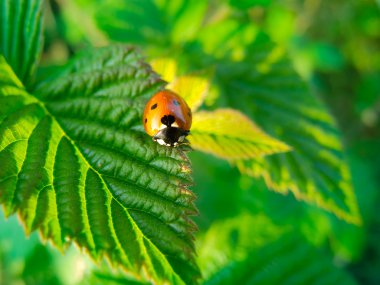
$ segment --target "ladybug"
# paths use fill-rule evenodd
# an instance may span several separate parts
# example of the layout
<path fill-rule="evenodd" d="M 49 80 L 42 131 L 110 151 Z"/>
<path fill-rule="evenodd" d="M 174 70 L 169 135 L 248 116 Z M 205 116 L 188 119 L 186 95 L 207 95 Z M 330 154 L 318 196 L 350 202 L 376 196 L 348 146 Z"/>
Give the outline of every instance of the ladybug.
<path fill-rule="evenodd" d="M 192 115 L 191 110 L 183 98 L 171 91 L 167 90 L 162 90 L 155 94 L 146 104 L 143 117 L 143 122 L 146 133 L 154 138 L 152 139 L 161 145 L 176 147 L 185 142 L 185 137 L 189 134 L 192 121 Z"/>

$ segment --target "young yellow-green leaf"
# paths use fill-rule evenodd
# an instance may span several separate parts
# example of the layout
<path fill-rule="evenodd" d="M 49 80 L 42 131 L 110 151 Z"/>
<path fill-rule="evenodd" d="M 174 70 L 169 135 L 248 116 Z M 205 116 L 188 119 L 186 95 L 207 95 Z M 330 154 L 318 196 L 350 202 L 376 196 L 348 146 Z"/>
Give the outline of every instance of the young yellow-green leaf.
<path fill-rule="evenodd" d="M 167 82 L 171 82 L 174 81 L 174 80 L 177 75 L 177 65 L 175 61 L 173 59 L 169 58 L 158 58 L 151 61 L 150 62 L 150 66 L 151 64 L 153 70 L 161 76 L 161 78 Z"/>
<path fill-rule="evenodd" d="M 213 154 L 219 157 L 230 160 L 259 158 L 259 157 L 270 154 L 289 151 L 290 147 L 283 143 L 269 136 L 259 128 L 247 117 L 240 112 L 232 109 L 219 109 L 213 112 L 203 111 L 195 113 L 193 119 L 193 123 L 189 140 L 193 148 L 202 151 Z"/>
<path fill-rule="evenodd" d="M 209 83 L 208 79 L 199 75 L 190 75 L 178 76 L 177 71 L 177 66 L 176 62 L 172 59 L 168 58 L 157 58 L 159 59 L 152 60 L 151 63 L 153 70 L 159 74 L 161 78 L 169 83 L 166 88 L 171 90 L 183 97 L 193 112 L 194 112 L 201 106 L 205 99 L 209 89 Z"/>
<path fill-rule="evenodd" d="M 167 88 L 175 92 L 181 96 L 186 102 L 193 112 L 194 112 L 201 106 L 204 101 L 206 96 L 209 89 L 209 82 L 206 78 L 196 75 L 186 75 L 177 77 L 174 81 L 170 82 Z"/>
<path fill-rule="evenodd" d="M 57 247 L 65 248 L 73 241 L 96 259 L 106 257 L 111 263 L 157 283 L 184 284 L 193 284 L 200 275 L 194 260 L 195 253 L 192 232 L 197 228 L 188 216 L 198 212 L 193 204 L 194 196 L 187 188 L 192 182 L 189 162 L 186 156 L 180 149 L 166 148 L 155 143 L 144 133 L 141 121 L 144 104 L 150 96 L 162 88 L 163 83 L 159 78 L 131 47 L 115 46 L 86 52 L 76 58 L 64 68 L 40 84 L 31 92 L 26 91 L 9 67 L 4 58 L 0 57 L 0 163 L 0 201 L 7 215 L 17 212 L 24 224 L 27 232 L 39 230 L 44 238 L 52 240 Z"/>
<path fill-rule="evenodd" d="M 0 54 L 3 55 L 18 77 L 25 85 L 31 82 L 34 71 L 42 49 L 42 11 L 44 0 L 1 0 L 0 7 Z"/>

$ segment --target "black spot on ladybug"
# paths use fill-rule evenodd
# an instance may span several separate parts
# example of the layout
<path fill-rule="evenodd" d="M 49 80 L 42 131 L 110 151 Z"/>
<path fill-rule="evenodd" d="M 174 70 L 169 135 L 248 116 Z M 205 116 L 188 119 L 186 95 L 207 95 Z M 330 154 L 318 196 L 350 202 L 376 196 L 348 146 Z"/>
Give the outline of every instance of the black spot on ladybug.
<path fill-rule="evenodd" d="M 155 104 L 151 106 L 151 110 L 153 110 L 157 108 L 157 103 L 155 103 Z"/>
<path fill-rule="evenodd" d="M 176 106 L 179 106 L 180 104 L 181 103 L 176 100 L 173 100 L 173 104 Z"/>
<path fill-rule="evenodd" d="M 145 125 L 147 122 L 147 118 L 145 118 Z"/>
<path fill-rule="evenodd" d="M 163 124 L 169 127 L 175 122 L 175 117 L 171 115 L 166 115 L 162 117 L 161 120 L 162 124 Z"/>

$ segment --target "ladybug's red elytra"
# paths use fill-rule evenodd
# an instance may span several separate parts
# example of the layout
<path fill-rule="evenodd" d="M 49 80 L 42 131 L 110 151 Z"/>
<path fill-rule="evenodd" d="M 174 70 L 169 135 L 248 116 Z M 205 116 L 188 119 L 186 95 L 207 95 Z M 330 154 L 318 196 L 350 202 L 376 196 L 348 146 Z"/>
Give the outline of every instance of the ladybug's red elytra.
<path fill-rule="evenodd" d="M 143 117 L 144 128 L 148 135 L 152 136 L 154 141 L 158 142 L 161 145 L 176 147 L 185 142 L 185 137 L 189 134 L 192 122 L 192 113 L 185 100 L 175 93 L 168 90 L 162 90 L 155 94 L 146 104 Z"/>

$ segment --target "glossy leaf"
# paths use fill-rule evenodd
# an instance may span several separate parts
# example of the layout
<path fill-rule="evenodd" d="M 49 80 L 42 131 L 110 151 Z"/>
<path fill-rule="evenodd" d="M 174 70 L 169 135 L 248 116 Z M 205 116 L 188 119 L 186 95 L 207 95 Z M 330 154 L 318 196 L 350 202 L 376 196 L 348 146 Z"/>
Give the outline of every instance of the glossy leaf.
<path fill-rule="evenodd" d="M 291 225 L 281 226 L 277 225 L 269 217 L 262 213 L 254 215 L 244 212 L 233 218 L 227 219 L 214 223 L 200 240 L 199 245 L 200 265 L 205 276 L 205 284 L 287 284 L 291 285 L 308 284 L 332 285 L 337 284 L 357 284 L 347 272 L 333 263 L 332 258 L 323 252 L 316 249 L 297 234 Z"/>
<path fill-rule="evenodd" d="M 290 285 L 309 284 L 329 285 L 340 284 L 346 284 L 353 285 L 357 284 L 349 274 L 333 265 L 332 261 L 325 255 L 306 243 L 301 239 L 291 236 L 286 236 L 259 249 L 249 253 L 244 259 L 236 260 L 232 260 L 207 280 L 203 283 L 209 285 L 218 285 L 235 283 L 236 284 L 286 284 Z"/>
<path fill-rule="evenodd" d="M 64 248 L 74 242 L 96 259 L 106 257 L 113 264 L 159 283 L 184 284 L 194 284 L 200 273 L 194 261 L 194 248 L 192 232 L 197 227 L 187 216 L 198 212 L 193 204 L 194 196 L 187 188 L 192 182 L 189 162 L 186 156 L 180 149 L 166 148 L 155 143 L 143 131 L 141 120 L 143 107 L 147 99 L 163 85 L 160 79 L 131 47 L 115 46 L 84 53 L 38 86 L 31 92 L 27 91 L 11 70 L 4 58 L 0 58 L 0 119 L 0 200 L 7 215 L 18 212 L 27 232 L 39 230 L 44 238 L 52 240 L 57 247 Z"/>
<path fill-rule="evenodd" d="M 339 131 L 335 123 L 324 104 L 313 94 L 308 90 L 305 84 L 295 72 L 291 64 L 284 55 L 283 50 L 271 44 L 264 37 L 258 37 L 257 42 L 250 47 L 251 51 L 242 62 L 227 62 L 221 63 L 217 71 L 218 81 L 221 87 L 223 98 L 228 101 L 230 106 L 241 110 L 252 118 L 265 131 L 294 148 L 292 152 L 251 160 L 242 160 L 237 163 L 239 169 L 243 172 L 256 177 L 263 177 L 270 188 L 283 193 L 290 191 L 299 199 L 314 203 L 351 223 L 360 224 L 361 220 L 353 188 L 349 169 L 346 161 Z M 237 98 L 232 99 L 231 94 L 236 94 Z"/>
<path fill-rule="evenodd" d="M 95 9 L 96 19 L 99 27 L 104 31 L 114 40 L 123 41 L 127 41 L 131 43 L 139 43 L 143 42 L 156 45 L 157 46 L 168 47 L 168 42 L 181 43 L 191 39 L 196 36 L 199 28 L 201 27 L 202 21 L 207 9 L 207 1 L 187 0 L 183 0 L 173 1 L 169 0 L 151 1 L 106 1 L 102 0 L 95 3 L 97 9 Z M 90 5 L 94 5 L 92 1 Z"/>
<path fill-rule="evenodd" d="M 247 117 L 240 112 L 232 109 L 218 109 L 212 112 L 206 111 L 201 111 L 194 114 L 192 130 L 189 139 L 193 148 L 202 151 L 213 154 L 219 157 L 230 160 L 243 159 L 249 159 L 261 157 L 265 155 L 281 152 L 289 151 L 290 149 L 287 145 L 267 135 L 259 128 Z"/>

